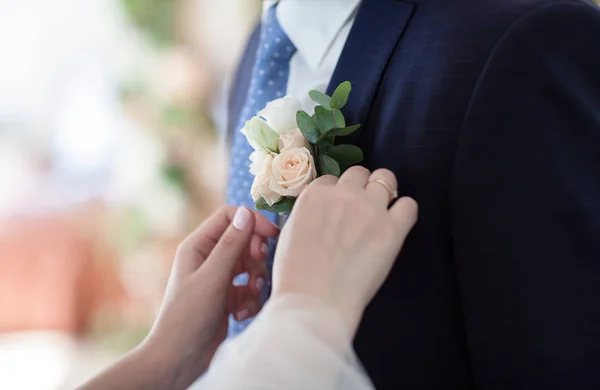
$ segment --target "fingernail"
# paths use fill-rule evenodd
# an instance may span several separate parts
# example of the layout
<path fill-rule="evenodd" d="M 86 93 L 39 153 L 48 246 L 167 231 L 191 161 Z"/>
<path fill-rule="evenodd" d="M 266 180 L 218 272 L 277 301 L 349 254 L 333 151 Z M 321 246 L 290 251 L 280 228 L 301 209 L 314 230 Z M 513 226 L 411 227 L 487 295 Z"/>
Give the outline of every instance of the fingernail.
<path fill-rule="evenodd" d="M 242 321 L 248 318 L 249 316 L 249 310 L 247 309 L 242 309 L 244 310 L 240 310 L 237 314 L 237 317 L 238 321 Z"/>
<path fill-rule="evenodd" d="M 264 285 L 264 279 L 262 278 L 258 278 L 256 281 L 256 286 L 259 291 L 261 290 Z"/>
<path fill-rule="evenodd" d="M 238 230 L 243 231 L 247 229 L 251 219 L 251 213 L 247 208 L 243 207 L 239 207 L 234 217 L 233 222 L 233 226 Z"/>
<path fill-rule="evenodd" d="M 263 242 L 261 246 L 261 250 L 266 256 L 268 253 L 269 246 L 267 244 Z"/>

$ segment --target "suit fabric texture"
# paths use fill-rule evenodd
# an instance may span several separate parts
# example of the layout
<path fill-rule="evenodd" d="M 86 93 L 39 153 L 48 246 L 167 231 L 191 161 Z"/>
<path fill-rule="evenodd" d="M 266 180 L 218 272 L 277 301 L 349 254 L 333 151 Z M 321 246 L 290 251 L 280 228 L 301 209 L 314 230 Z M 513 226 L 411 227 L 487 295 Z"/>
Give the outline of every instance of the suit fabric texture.
<path fill-rule="evenodd" d="M 377 389 L 579 389 L 600 389 L 600 189 L 600 11 L 591 1 L 581 0 L 363 0 L 328 90 L 349 79 L 354 87 L 344 112 L 348 123 L 362 123 L 362 128 L 342 142 L 359 145 L 365 153 L 364 165 L 369 169 L 388 168 L 398 176 L 399 194 L 413 197 L 419 204 L 419 219 L 388 279 L 366 311 L 354 343 L 356 351 Z M 239 68 L 230 100 L 230 124 L 236 124 L 248 89 L 258 38 L 257 31 L 250 38 Z"/>

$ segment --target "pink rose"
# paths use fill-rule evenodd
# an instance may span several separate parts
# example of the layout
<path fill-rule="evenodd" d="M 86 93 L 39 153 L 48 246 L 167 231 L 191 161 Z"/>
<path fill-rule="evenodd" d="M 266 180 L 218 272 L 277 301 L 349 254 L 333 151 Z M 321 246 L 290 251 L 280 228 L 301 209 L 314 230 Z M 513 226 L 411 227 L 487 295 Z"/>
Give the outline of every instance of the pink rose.
<path fill-rule="evenodd" d="M 317 174 L 313 157 L 308 148 L 303 147 L 282 150 L 280 154 L 275 156 L 272 162 L 272 178 L 270 184 L 270 189 L 281 196 L 292 197 L 297 197 L 304 188 L 312 181 L 316 178 Z"/>
<path fill-rule="evenodd" d="M 282 197 L 281 195 L 271 189 L 270 185 L 272 178 L 272 166 L 276 153 L 270 153 L 268 154 L 256 151 L 251 156 L 252 163 L 251 166 L 251 172 L 256 175 L 251 187 L 251 195 L 254 202 L 257 202 L 260 197 L 264 198 L 268 205 L 271 206 L 279 201 Z"/>
<path fill-rule="evenodd" d="M 282 133 L 280 136 L 278 144 L 280 151 L 287 149 L 298 148 L 304 147 L 309 149 L 309 144 L 307 139 L 305 138 L 300 129 L 296 128 L 296 129 Z"/>

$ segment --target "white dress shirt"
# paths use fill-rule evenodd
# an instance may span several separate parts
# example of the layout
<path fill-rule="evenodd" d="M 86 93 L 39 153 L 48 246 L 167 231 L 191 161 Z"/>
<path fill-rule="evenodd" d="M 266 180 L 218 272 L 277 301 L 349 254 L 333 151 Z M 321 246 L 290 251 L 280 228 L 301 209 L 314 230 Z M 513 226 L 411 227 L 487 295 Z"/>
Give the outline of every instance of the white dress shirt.
<path fill-rule="evenodd" d="M 290 62 L 290 72 L 288 82 L 287 95 L 296 95 L 307 108 L 313 106 L 307 93 L 311 90 L 326 91 L 354 21 L 357 10 L 361 0 L 264 0 L 263 5 L 263 18 L 270 7 L 278 3 L 277 16 L 280 24 L 297 49 Z"/>

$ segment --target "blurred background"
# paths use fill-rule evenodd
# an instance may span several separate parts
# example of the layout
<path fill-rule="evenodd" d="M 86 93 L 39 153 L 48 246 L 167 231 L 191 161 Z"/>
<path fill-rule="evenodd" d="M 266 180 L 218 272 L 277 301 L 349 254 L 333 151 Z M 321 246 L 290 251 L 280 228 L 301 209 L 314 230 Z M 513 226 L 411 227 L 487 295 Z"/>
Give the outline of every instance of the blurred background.
<path fill-rule="evenodd" d="M 0 390 L 57 390 L 73 388 L 107 366 L 143 339 L 159 306 L 177 243 L 222 202 L 228 156 L 222 147 L 227 87 L 246 39 L 259 14 L 261 0 L 0 0 L 0 209 Z"/>
<path fill-rule="evenodd" d="M 260 0 L 0 0 L 0 217 L 0 389 L 56 390 L 73 388 L 108 365 L 144 338 L 159 306 L 177 242 L 222 203 L 227 157 L 221 146 L 227 85 L 246 39 L 260 12 Z"/>

